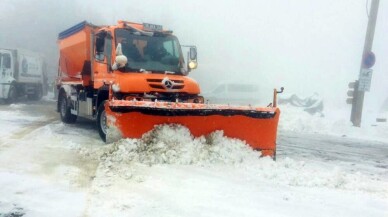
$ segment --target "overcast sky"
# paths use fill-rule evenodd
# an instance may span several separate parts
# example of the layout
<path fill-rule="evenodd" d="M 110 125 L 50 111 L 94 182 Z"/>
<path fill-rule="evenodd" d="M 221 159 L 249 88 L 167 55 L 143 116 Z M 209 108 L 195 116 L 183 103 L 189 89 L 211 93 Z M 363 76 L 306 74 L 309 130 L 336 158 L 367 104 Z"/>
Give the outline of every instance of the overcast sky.
<path fill-rule="evenodd" d="M 246 1 L 242 0 L 214 1 L 205 0 L 189 1 L 174 0 L 158 1 L 145 0 L 107 1 L 98 0 L 92 1 L 71 0 L 63 1 L 39 0 L 1 0 L 0 17 L 0 47 L 21 47 L 45 53 L 51 63 L 55 75 L 58 55 L 56 41 L 57 33 L 83 20 L 98 24 L 114 24 L 118 19 L 140 22 L 162 24 L 165 28 L 173 30 L 180 40 L 181 44 L 197 44 L 199 55 L 199 68 L 190 75 L 199 81 L 205 91 L 210 89 L 220 81 L 253 82 L 263 87 L 263 93 L 271 98 L 271 88 L 285 86 L 287 93 L 296 93 L 307 96 L 316 91 L 324 97 L 327 105 L 345 106 L 347 82 L 357 79 L 359 70 L 367 23 L 366 0 L 266 0 Z M 371 92 L 366 94 L 366 101 L 369 110 L 380 106 L 383 100 L 388 97 L 388 2 L 381 0 L 373 48 L 377 58 L 373 76 Z"/>

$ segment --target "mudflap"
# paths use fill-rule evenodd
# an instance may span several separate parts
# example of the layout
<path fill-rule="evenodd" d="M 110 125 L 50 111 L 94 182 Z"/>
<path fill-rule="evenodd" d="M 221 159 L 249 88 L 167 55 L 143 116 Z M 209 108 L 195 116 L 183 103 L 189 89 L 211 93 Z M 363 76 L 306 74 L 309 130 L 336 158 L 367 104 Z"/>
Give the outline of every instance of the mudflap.
<path fill-rule="evenodd" d="M 107 102 L 105 106 L 109 128 L 107 134 L 107 140 L 112 142 L 122 138 L 141 138 L 143 134 L 153 129 L 156 125 L 165 124 L 179 124 L 188 128 L 195 137 L 206 135 L 218 130 L 222 130 L 227 137 L 243 140 L 255 150 L 260 150 L 263 156 L 275 157 L 276 145 L 277 129 L 280 112 L 279 108 L 267 107 L 233 106 L 186 103 L 152 102 L 112 100 Z"/>

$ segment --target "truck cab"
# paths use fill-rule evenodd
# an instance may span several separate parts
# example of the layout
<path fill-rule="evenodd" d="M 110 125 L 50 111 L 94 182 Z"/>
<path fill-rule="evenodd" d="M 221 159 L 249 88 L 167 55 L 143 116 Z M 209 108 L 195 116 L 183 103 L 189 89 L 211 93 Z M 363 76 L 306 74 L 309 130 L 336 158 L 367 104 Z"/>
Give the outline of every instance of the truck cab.
<path fill-rule="evenodd" d="M 31 100 L 39 100 L 43 95 L 47 94 L 47 76 L 44 59 L 40 54 L 25 50 L 19 49 L 0 49 L 0 99 L 2 99 L 9 103 L 14 102 L 19 97 L 27 95 L 27 98 Z"/>
<path fill-rule="evenodd" d="M 58 43 L 60 51 L 60 57 L 57 83 L 58 93 L 58 110 L 64 123 L 74 123 L 79 116 L 97 121 L 100 131 L 104 129 L 104 117 L 103 104 L 110 99 L 123 100 L 203 103 L 203 98 L 200 94 L 200 88 L 196 81 L 187 76 L 189 72 L 197 67 L 197 54 L 195 46 L 188 46 L 187 65 L 178 38 L 169 31 L 163 30 L 163 26 L 151 24 L 143 24 L 124 21 L 118 21 L 117 25 L 109 26 L 96 26 L 85 21 L 74 26 L 60 33 L 58 37 Z M 100 133 L 103 139 L 106 132 Z"/>
<path fill-rule="evenodd" d="M 12 54 L 10 50 L 2 49 L 0 49 L 0 98 L 3 99 L 8 100 L 10 97 L 13 98 L 15 93 L 14 87 L 11 87 L 12 82 L 16 79 L 13 78 L 13 67 L 14 69 L 13 63 Z"/>
<path fill-rule="evenodd" d="M 13 64 L 14 60 L 12 58 L 12 54 L 10 50 L 0 49 L 0 62 L 1 82 L 4 83 L 9 83 L 10 80 L 12 80 L 13 74 Z"/>

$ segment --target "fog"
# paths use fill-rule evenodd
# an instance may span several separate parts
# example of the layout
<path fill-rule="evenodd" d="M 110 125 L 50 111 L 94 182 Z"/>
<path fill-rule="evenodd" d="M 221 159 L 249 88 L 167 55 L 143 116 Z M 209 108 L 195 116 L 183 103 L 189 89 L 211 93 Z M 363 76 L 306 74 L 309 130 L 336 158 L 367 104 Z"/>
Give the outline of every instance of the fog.
<path fill-rule="evenodd" d="M 54 78 L 57 72 L 58 52 L 56 44 L 57 33 L 79 22 L 86 20 L 94 24 L 115 24 L 117 20 L 125 20 L 161 24 L 165 28 L 173 30 L 182 44 L 192 44 L 198 47 L 199 67 L 189 75 L 196 79 L 202 87 L 203 91 L 208 91 L 221 81 L 247 82 L 256 83 L 262 87 L 262 93 L 270 102 L 272 88 L 284 86 L 287 93 L 296 93 L 306 97 L 316 92 L 324 97 L 326 108 L 344 108 L 348 82 L 357 79 L 359 71 L 367 24 L 366 0 L 315 0 L 298 0 L 291 1 L 279 0 L 265 1 L 261 0 L 253 1 L 207 1 L 203 0 L 191 1 L 134 1 L 81 1 L 21 0 L 17 1 L 1 0 L 0 17 L 1 32 L 0 37 L 0 47 L 15 47 L 29 49 L 45 54 L 49 63 L 50 71 Z M 388 3 L 381 0 L 377 22 L 373 50 L 377 58 L 373 76 L 371 92 L 365 95 L 366 111 L 377 111 L 379 107 L 388 96 L 388 22 Z"/>

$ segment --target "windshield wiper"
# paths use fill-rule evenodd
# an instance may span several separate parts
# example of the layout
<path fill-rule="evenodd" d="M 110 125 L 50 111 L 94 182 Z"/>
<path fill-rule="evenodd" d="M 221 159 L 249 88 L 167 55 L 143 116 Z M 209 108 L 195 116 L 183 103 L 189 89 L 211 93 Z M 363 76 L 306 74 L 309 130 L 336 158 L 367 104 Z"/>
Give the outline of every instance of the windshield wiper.
<path fill-rule="evenodd" d="M 144 72 L 141 70 L 145 70 L 143 69 L 133 68 L 131 67 L 127 64 L 125 67 L 124 71 L 127 72 Z"/>
<path fill-rule="evenodd" d="M 152 73 L 152 71 L 149 71 L 145 69 L 141 68 L 140 70 L 139 68 L 139 72 L 144 73 Z"/>

